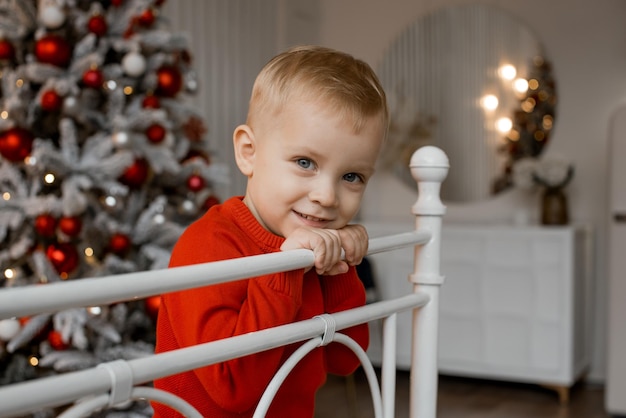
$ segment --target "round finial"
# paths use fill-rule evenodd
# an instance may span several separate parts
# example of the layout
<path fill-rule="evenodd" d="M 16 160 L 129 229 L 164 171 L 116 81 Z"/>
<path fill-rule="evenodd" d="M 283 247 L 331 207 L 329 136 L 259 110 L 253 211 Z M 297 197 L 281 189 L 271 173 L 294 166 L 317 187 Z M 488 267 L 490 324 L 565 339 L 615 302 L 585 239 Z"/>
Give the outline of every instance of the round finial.
<path fill-rule="evenodd" d="M 412 175 L 416 181 L 428 181 L 443 182 L 447 175 L 449 167 L 449 161 L 447 156 L 440 148 L 433 146 L 424 146 L 415 151 L 412 156 L 410 162 L 410 166 Z"/>

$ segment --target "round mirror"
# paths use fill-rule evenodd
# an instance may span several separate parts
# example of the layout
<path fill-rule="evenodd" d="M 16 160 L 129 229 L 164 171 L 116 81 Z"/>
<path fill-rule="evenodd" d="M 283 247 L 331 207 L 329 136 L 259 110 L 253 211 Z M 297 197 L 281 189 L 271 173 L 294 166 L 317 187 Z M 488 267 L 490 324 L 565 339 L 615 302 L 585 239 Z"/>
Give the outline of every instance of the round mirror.
<path fill-rule="evenodd" d="M 407 168 L 410 157 L 414 150 L 424 145 L 435 145 L 446 151 L 451 163 L 451 170 L 442 188 L 442 199 L 452 202 L 470 202 L 484 199 L 511 187 L 511 166 L 520 158 L 539 155 L 549 139 L 554 121 L 556 98 L 555 85 L 550 65 L 540 43 L 528 28 L 510 15 L 494 7 L 483 5 L 467 5 L 442 9 L 417 21 L 400 34 L 385 53 L 378 72 L 382 83 L 388 94 L 391 116 L 389 139 L 382 157 L 382 166 L 414 188 L 414 183 Z"/>

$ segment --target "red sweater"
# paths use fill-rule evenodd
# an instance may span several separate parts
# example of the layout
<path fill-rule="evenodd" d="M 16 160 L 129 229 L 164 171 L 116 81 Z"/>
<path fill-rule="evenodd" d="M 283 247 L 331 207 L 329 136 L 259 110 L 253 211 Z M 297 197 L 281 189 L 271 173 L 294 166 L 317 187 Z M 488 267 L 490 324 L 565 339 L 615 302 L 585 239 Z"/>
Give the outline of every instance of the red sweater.
<path fill-rule="evenodd" d="M 364 288 L 353 267 L 346 274 L 331 276 L 318 276 L 313 268 L 304 274 L 302 269 L 163 295 L 158 319 L 156 353 L 163 352 L 310 318 L 319 314 L 336 312 L 363 305 L 365 301 Z M 155 387 L 169 391 L 185 399 L 205 417 L 218 418 L 251 417 L 264 390 L 279 367 L 300 344 L 287 346 L 179 374 L 155 381 Z M 273 234 L 262 227 L 239 197 L 234 197 L 219 205 L 213 207 L 201 218 L 186 229 L 174 248 L 169 267 L 188 265 L 280 251 L 284 238 Z M 325 381 L 327 373 L 346 375 L 354 371 L 359 363 L 355 355 L 340 343 L 332 343 L 325 347 L 317 348 L 304 358 L 289 375 L 278 392 L 266 417 L 313 417 L 315 394 Z M 369 341 L 367 325 L 361 325 L 344 331 L 366 349 Z M 181 417 L 168 407 L 154 403 L 155 417 Z"/>

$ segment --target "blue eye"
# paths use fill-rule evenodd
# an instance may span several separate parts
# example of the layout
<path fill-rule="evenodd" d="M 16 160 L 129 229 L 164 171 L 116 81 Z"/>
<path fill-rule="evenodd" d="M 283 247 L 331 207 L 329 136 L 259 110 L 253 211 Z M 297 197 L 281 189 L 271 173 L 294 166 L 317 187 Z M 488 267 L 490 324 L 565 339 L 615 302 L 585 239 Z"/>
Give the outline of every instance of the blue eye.
<path fill-rule="evenodd" d="M 343 176 L 343 179 L 348 182 L 353 183 L 361 181 L 363 181 L 362 177 L 359 175 L 355 173 L 348 173 Z"/>
<path fill-rule="evenodd" d="M 299 158 L 301 159 L 297 159 L 296 162 L 299 166 L 305 169 L 309 169 L 313 167 L 313 163 L 311 160 L 304 158 Z"/>

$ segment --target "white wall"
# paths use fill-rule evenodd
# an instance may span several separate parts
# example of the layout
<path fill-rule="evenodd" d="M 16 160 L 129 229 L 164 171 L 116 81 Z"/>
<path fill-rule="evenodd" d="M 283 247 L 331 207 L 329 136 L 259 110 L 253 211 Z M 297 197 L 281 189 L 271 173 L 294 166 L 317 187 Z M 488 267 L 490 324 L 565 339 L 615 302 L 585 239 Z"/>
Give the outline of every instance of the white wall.
<path fill-rule="evenodd" d="M 605 364 L 606 248 L 607 202 L 607 145 L 609 121 L 613 111 L 626 100 L 626 0 L 597 0 L 593 2 L 581 0 L 500 0 L 482 1 L 510 12 L 530 26 L 545 45 L 547 57 L 552 61 L 557 83 L 558 103 L 555 128 L 546 154 L 559 154 L 570 158 L 575 164 L 576 172 L 574 180 L 568 188 L 572 221 L 590 223 L 596 231 L 595 300 L 593 350 L 593 364 L 589 379 L 599 381 L 604 380 Z M 456 0 L 321 0 L 320 43 L 349 52 L 365 60 L 376 68 L 387 45 L 409 24 L 426 13 L 444 5 L 463 4 L 470 1 Z M 408 216 L 407 209 L 413 200 L 410 189 L 391 183 L 391 179 L 380 176 L 377 182 L 371 184 L 363 214 L 367 218 L 403 218 Z M 518 197 L 511 197 L 469 208 L 449 205 L 448 221 L 469 221 L 481 218 L 505 219 L 515 211 L 514 205 L 519 203 Z M 381 205 L 389 201 L 400 202 L 391 207 Z M 409 196 L 401 196 L 408 191 Z"/>

